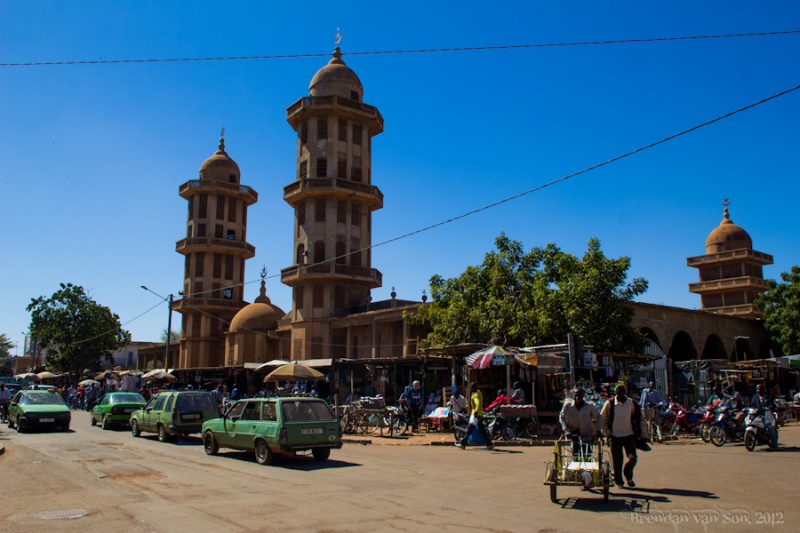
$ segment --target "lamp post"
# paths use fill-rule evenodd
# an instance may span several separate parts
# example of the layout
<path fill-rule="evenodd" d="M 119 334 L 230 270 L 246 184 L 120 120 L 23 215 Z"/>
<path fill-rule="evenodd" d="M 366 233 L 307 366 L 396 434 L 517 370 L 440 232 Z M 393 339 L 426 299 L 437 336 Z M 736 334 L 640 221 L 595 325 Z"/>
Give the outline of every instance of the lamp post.
<path fill-rule="evenodd" d="M 162 296 L 144 285 L 140 285 L 142 289 L 155 295 L 168 303 L 168 317 L 165 346 L 164 368 L 167 369 L 169 365 L 168 365 L 171 335 L 172 304 L 173 302 L 173 294 L 170 293 L 167 297 Z"/>

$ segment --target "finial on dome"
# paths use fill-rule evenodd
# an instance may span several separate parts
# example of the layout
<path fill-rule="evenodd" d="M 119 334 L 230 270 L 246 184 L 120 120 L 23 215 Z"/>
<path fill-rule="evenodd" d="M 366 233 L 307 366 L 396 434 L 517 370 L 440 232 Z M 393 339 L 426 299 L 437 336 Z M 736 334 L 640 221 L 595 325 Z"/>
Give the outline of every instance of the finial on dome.
<path fill-rule="evenodd" d="M 224 126 L 222 126 L 220 132 L 220 138 L 218 150 L 222 152 L 226 151 L 225 150 L 225 145 L 224 138 L 225 130 Z"/>
<path fill-rule="evenodd" d="M 722 223 L 731 223 L 728 206 L 732 203 L 731 202 L 729 198 L 724 198 L 722 202 L 723 208 L 723 219 Z"/>
<path fill-rule="evenodd" d="M 341 31 L 337 26 L 337 29 L 334 44 L 335 42 L 335 47 L 332 56 L 333 56 L 329 63 L 333 63 L 334 64 L 339 63 L 343 63 L 342 58 L 341 60 L 342 54 L 340 48 L 340 44 L 342 39 L 342 35 Z"/>
<path fill-rule="evenodd" d="M 260 295 L 255 299 L 255 303 L 263 303 L 267 304 L 271 303 L 269 299 L 266 294 L 266 283 L 267 271 L 266 266 L 263 266 L 260 272 L 261 280 Z"/>

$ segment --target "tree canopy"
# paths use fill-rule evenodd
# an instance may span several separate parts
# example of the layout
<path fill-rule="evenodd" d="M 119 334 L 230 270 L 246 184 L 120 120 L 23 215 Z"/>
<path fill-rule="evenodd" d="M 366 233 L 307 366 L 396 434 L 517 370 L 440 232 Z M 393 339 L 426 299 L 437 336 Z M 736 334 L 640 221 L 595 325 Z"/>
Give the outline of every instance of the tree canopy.
<path fill-rule="evenodd" d="M 8 358 L 11 354 L 10 350 L 14 347 L 14 344 L 9 338 L 6 334 L 0 334 L 0 360 Z"/>
<path fill-rule="evenodd" d="M 522 244 L 501 234 L 495 241 L 496 250 L 487 253 L 481 265 L 468 267 L 459 277 L 447 279 L 435 274 L 430 281 L 432 301 L 407 317 L 412 323 L 427 324 L 433 328 L 426 341 L 431 345 L 447 345 L 468 342 L 521 346 L 566 342 L 567 332 L 573 332 L 599 351 L 627 351 L 641 347 L 642 339 L 631 325 L 633 310 L 622 304 L 647 291 L 647 281 L 640 278 L 626 281 L 631 260 L 627 257 L 613 259 L 605 257 L 597 239 L 590 240 L 586 251 L 581 258 L 562 251 L 554 244 L 524 252 Z"/>
<path fill-rule="evenodd" d="M 61 283 L 59 290 L 49 297 L 33 298 L 27 308 L 31 315 L 30 334 L 37 339 L 41 348 L 47 350 L 48 364 L 62 371 L 81 372 L 85 367 L 93 370 L 98 368 L 102 357 L 109 355 L 120 347 L 130 342 L 130 334 L 121 327 L 119 317 L 108 308 L 99 304 L 89 297 L 81 286 Z"/>
<path fill-rule="evenodd" d="M 756 303 L 764 314 L 764 326 L 775 338 L 779 342 L 784 353 L 788 355 L 800 353 L 800 266 L 793 266 L 790 271 L 781 274 L 782 282 L 768 281 L 769 289 L 757 298 Z"/>
<path fill-rule="evenodd" d="M 160 339 L 162 343 L 166 343 L 168 339 L 171 344 L 176 344 L 180 343 L 180 335 L 181 335 L 179 331 L 171 331 L 168 336 L 167 329 L 168 328 L 164 328 L 161 333 Z"/>

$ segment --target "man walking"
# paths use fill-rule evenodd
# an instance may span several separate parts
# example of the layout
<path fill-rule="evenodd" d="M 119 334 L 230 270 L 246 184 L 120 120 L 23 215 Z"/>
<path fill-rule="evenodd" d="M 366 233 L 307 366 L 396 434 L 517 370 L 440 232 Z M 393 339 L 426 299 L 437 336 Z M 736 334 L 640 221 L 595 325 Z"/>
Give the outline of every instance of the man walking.
<path fill-rule="evenodd" d="M 409 417 L 412 428 L 412 432 L 419 432 L 419 418 L 423 403 L 424 395 L 419 381 L 415 380 L 412 385 L 411 389 L 407 393 L 406 399 L 409 410 Z"/>
<path fill-rule="evenodd" d="M 464 436 L 457 446 L 466 449 L 467 442 L 473 430 L 477 428 L 481 433 L 486 443 L 486 447 L 490 450 L 494 448 L 490 435 L 483 423 L 483 397 L 475 382 L 470 383 L 470 399 L 469 403 L 470 419 L 466 432 Z"/>
<path fill-rule="evenodd" d="M 641 411 L 639 405 L 627 396 L 627 389 L 624 383 L 620 382 L 615 389 L 615 397 L 606 401 L 601 412 L 602 425 L 611 442 L 611 451 L 615 483 L 618 487 L 623 488 L 623 474 L 629 488 L 635 487 L 634 478 L 634 468 L 637 462 L 636 441 L 641 432 Z M 627 458 L 623 469 L 623 449 Z"/>

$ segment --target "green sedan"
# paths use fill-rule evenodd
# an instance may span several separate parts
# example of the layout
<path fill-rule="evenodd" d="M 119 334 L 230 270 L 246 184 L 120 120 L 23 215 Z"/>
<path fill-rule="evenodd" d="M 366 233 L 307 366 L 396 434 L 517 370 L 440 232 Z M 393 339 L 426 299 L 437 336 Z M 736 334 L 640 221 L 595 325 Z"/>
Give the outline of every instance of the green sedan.
<path fill-rule="evenodd" d="M 99 422 L 103 430 L 109 429 L 112 425 L 122 425 L 127 426 L 132 412 L 143 407 L 147 403 L 141 394 L 133 392 L 112 392 L 104 395 L 99 402 L 93 409 L 91 415 L 91 425 L 96 426 Z"/>
<path fill-rule="evenodd" d="M 203 441 L 205 452 L 210 455 L 215 455 L 221 447 L 252 451 L 258 464 L 272 464 L 279 454 L 293 455 L 297 452 L 310 450 L 315 460 L 324 461 L 329 458 L 330 449 L 342 447 L 341 433 L 338 419 L 331 408 L 324 400 L 307 397 L 287 397 L 283 398 L 262 398 L 242 400 L 236 403 L 220 418 L 211 419 L 203 423 Z"/>
<path fill-rule="evenodd" d="M 37 427 L 52 427 L 68 432 L 71 419 L 70 409 L 64 402 L 60 394 L 44 390 L 21 390 L 13 397 L 9 405 L 8 428 L 16 428 L 19 433 Z"/>

